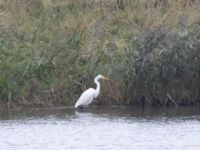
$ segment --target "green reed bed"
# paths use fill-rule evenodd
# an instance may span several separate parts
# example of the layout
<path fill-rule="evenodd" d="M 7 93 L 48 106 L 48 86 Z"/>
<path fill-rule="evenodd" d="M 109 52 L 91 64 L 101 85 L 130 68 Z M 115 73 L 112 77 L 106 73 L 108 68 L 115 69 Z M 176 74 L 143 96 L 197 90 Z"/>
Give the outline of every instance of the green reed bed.
<path fill-rule="evenodd" d="M 23 106 L 36 107 L 63 106 L 73 105 L 83 90 L 94 85 L 93 78 L 100 73 L 112 79 L 108 82 L 102 82 L 102 93 L 94 105 L 130 105 L 153 106 L 180 106 L 199 105 L 200 97 L 200 26 L 199 5 L 198 1 L 185 1 L 175 2 L 158 0 L 152 1 L 89 1 L 73 1 L 69 0 L 65 1 L 61 0 L 56 1 L 46 0 L 18 0 L 10 1 L 0 0 L 0 103 L 2 107 L 10 107 Z"/>

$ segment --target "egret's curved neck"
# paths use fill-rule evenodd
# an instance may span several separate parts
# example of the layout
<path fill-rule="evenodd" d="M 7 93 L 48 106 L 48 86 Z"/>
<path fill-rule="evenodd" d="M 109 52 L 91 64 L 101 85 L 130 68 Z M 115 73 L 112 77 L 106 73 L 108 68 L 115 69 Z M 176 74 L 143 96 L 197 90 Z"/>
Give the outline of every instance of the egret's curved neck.
<path fill-rule="evenodd" d="M 95 92 L 95 98 L 99 95 L 100 91 L 100 84 L 98 80 L 100 78 L 95 78 L 94 81 L 97 86 Z"/>

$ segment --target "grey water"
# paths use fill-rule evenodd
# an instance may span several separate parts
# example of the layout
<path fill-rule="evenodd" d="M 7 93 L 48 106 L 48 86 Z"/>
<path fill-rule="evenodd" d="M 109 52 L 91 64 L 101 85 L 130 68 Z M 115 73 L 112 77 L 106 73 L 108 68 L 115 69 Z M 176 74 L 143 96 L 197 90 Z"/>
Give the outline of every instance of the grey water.
<path fill-rule="evenodd" d="M 142 109 L 131 107 L 109 107 L 103 108 L 91 108 L 84 110 L 76 110 L 72 108 L 44 109 L 5 110 L 0 112 L 0 149 L 3 150 L 127 150 L 133 149 L 138 150 L 200 150 L 200 108 L 154 108 Z"/>

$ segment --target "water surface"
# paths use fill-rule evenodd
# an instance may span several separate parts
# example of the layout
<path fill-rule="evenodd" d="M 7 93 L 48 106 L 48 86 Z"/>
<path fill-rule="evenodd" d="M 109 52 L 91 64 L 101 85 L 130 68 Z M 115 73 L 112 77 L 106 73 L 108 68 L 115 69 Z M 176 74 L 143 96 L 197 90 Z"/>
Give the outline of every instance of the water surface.
<path fill-rule="evenodd" d="M 86 110 L 80 111 L 71 108 L 53 109 L 41 109 L 2 111 L 0 113 L 0 149 L 5 150 L 34 150 L 38 149 L 45 150 L 75 150 L 79 149 L 84 150 L 112 150 L 132 149 L 139 150 L 200 150 L 200 113 L 199 108 L 182 108 L 160 109 L 157 108 L 141 109 L 122 107 L 120 108 L 90 108 Z"/>

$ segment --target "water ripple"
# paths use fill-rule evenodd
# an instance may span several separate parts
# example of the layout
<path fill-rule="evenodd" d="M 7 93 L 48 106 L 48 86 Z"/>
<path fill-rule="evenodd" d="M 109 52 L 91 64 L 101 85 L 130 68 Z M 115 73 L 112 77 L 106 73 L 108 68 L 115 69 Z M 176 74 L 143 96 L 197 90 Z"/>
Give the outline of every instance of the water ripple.
<path fill-rule="evenodd" d="M 125 112 L 121 109 L 116 109 L 110 112 L 99 109 L 100 110 L 76 111 L 72 110 L 42 111 L 38 114 L 33 111 L 26 114 L 19 111 L 18 113 L 9 114 L 10 117 L 6 116 L 0 120 L 0 131 L 1 135 L 0 142 L 0 148 L 6 150 L 33 150 L 37 149 L 58 150 L 64 150 L 68 149 L 77 150 L 92 150 L 96 149 L 103 150 L 117 150 L 126 149 L 149 150 L 165 149 L 166 150 L 198 150 L 200 146 L 199 140 L 200 138 L 200 116 L 197 112 L 189 115 L 163 115 L 163 113 L 151 115 L 143 115 L 132 112 Z"/>

